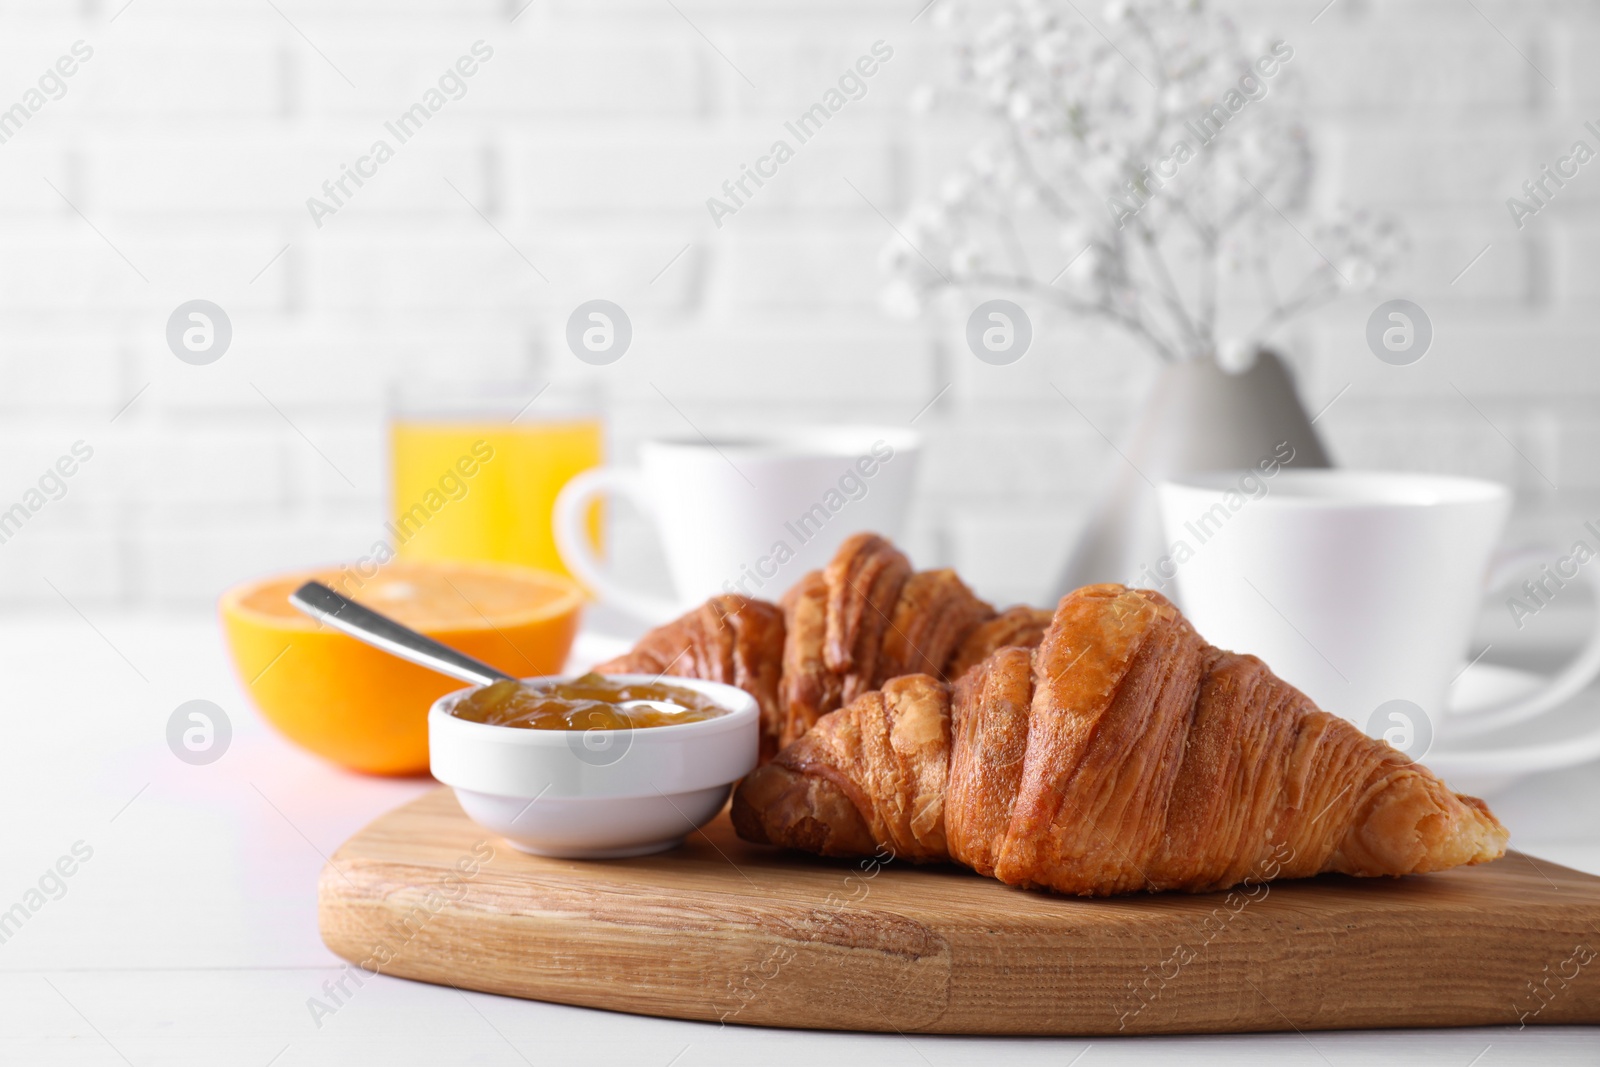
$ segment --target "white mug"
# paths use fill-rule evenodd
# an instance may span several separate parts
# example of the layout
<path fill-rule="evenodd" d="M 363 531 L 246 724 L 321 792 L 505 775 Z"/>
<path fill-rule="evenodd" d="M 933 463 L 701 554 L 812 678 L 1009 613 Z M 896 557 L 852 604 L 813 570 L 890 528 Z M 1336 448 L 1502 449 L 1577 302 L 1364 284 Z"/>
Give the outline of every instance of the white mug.
<path fill-rule="evenodd" d="M 898 538 L 909 501 L 920 441 L 913 431 L 846 427 L 813 427 L 731 439 L 687 438 L 644 442 L 638 469 L 602 468 L 581 473 L 566 485 L 554 505 L 554 529 L 557 545 L 566 567 L 604 600 L 649 623 L 665 622 L 712 595 L 732 592 L 774 601 L 806 571 L 825 566 L 848 535 L 867 530 Z M 606 492 L 626 496 L 653 521 L 663 545 L 675 597 L 665 598 L 622 586 L 606 572 L 586 537 L 585 522 L 592 501 Z"/>
<path fill-rule="evenodd" d="M 1441 475 L 1320 469 L 1264 468 L 1186 476 L 1158 487 L 1168 551 L 1141 575 L 1142 584 L 1176 585 L 1180 605 L 1201 635 L 1216 646 L 1253 654 L 1322 707 L 1420 759 L 1438 734 L 1457 739 L 1516 724 L 1561 705 L 1600 674 L 1600 624 L 1576 659 L 1538 688 L 1514 699 L 1450 715 L 1445 698 L 1453 680 L 1470 666 L 1468 645 L 1483 595 L 1537 560 L 1555 561 L 1560 551 L 1532 549 L 1495 553 L 1511 509 L 1510 491 L 1493 482 Z M 1567 580 L 1595 577 L 1577 566 Z"/>

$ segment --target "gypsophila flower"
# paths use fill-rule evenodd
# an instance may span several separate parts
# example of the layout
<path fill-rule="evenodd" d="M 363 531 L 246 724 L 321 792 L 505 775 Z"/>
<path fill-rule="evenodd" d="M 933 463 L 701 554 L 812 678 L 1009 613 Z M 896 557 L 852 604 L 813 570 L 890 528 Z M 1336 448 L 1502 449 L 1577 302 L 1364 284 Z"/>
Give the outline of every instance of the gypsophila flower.
<path fill-rule="evenodd" d="M 934 22 L 955 39 L 953 91 L 914 93 L 915 107 L 976 110 L 996 132 L 972 148 L 964 166 L 933 185 L 934 194 L 911 209 L 904 230 L 921 255 L 886 255 L 884 267 L 926 307 L 933 292 L 972 283 L 1041 295 L 1079 314 L 1108 317 L 1166 358 L 1222 358 L 1218 338 L 1223 300 L 1241 285 L 1259 284 L 1269 312 L 1256 329 L 1229 325 L 1230 353 L 1250 352 L 1288 317 L 1384 275 L 1404 251 L 1404 239 L 1390 221 L 1340 209 L 1321 218 L 1312 208 L 1314 157 L 1310 140 L 1292 112 L 1297 99 L 1292 46 L 1255 33 L 1248 37 L 1201 0 L 1133 0 L 1110 3 L 1097 30 L 1070 0 L 940 0 Z M 1037 277 L 1018 246 L 1024 235 L 1055 234 L 1061 257 L 1093 247 L 1051 286 Z M 1313 234 L 1314 257 L 1278 213 Z M 1064 261 L 1036 265 L 1047 279 L 1062 271 Z M 1297 285 L 1281 283 L 1297 270 L 1304 276 Z"/>
<path fill-rule="evenodd" d="M 1218 346 L 1216 355 L 1217 364 L 1225 371 L 1235 374 L 1242 373 L 1255 364 L 1259 353 L 1258 347 L 1241 338 L 1228 338 Z"/>

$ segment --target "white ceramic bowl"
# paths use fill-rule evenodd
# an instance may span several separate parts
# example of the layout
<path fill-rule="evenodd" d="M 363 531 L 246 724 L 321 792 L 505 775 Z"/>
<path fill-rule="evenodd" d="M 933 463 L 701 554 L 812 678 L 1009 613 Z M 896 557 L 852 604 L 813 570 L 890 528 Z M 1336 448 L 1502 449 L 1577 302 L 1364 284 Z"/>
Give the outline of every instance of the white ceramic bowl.
<path fill-rule="evenodd" d="M 475 689 L 463 689 L 440 698 L 429 711 L 430 770 L 438 780 L 453 787 L 463 810 L 475 821 L 526 853 L 567 858 L 617 858 L 671 849 L 722 809 L 733 783 L 755 768 L 758 759 L 759 715 L 755 699 L 737 687 L 694 679 L 620 674 L 609 678 L 631 683 L 663 682 L 699 691 L 726 710 L 721 716 L 696 722 L 631 730 L 537 730 L 476 723 L 450 714 L 451 707 Z M 570 681 L 576 675 L 525 679 L 532 683 Z"/>

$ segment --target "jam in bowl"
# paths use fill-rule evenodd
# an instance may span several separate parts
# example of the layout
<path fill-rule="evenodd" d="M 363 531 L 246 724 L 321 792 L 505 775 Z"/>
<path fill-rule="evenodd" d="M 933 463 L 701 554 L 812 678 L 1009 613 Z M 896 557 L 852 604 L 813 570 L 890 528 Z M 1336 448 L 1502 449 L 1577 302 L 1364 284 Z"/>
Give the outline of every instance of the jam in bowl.
<path fill-rule="evenodd" d="M 438 700 L 428 714 L 430 762 L 434 777 L 453 788 L 466 815 L 523 851 L 545 856 L 600 859 L 643 855 L 673 847 L 720 812 L 734 783 L 757 766 L 760 715 L 754 698 L 737 687 L 694 679 L 645 675 L 587 675 L 506 681 L 453 693 Z"/>
<path fill-rule="evenodd" d="M 474 691 L 453 705 L 450 714 L 470 721 L 514 728 L 554 730 L 634 730 L 708 720 L 723 715 L 727 709 L 697 690 L 656 680 L 636 683 L 592 673 L 571 680 L 501 681 Z"/>

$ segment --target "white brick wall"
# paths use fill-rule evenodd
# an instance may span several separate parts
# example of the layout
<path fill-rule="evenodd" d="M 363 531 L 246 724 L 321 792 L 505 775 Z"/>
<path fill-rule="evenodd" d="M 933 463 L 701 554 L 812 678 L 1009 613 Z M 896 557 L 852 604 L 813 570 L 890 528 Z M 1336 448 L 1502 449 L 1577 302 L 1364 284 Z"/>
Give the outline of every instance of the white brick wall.
<path fill-rule="evenodd" d="M 703 428 L 733 430 L 803 418 L 906 422 L 948 382 L 954 385 L 916 424 L 930 435 L 911 543 L 923 558 L 954 563 L 995 598 L 1037 596 L 1048 582 L 1112 452 L 1046 383 L 1072 391 L 1107 434 L 1124 430 L 1157 367 L 1126 341 L 1097 327 L 1041 315 L 1033 354 L 1008 369 L 977 364 L 947 321 L 889 321 L 877 311 L 878 253 L 890 233 L 847 181 L 893 218 L 967 140 L 958 124 L 911 119 L 905 105 L 915 86 L 949 67 L 945 47 L 913 0 L 678 0 L 693 26 L 662 0 L 537 0 L 512 23 L 524 0 L 277 0 L 222 0 L 15 0 L 0 6 L 0 106 L 8 105 L 79 38 L 96 49 L 67 87 L 0 150 L 0 502 L 9 503 L 78 438 L 96 450 L 67 493 L 0 549 L 0 604 L 60 604 L 51 582 L 77 604 L 203 604 L 229 582 L 270 568 L 339 558 L 370 541 L 382 517 L 384 401 L 395 382 L 422 375 L 555 377 L 594 384 L 606 399 L 620 457 L 645 435 L 685 429 L 651 380 Z M 1345 463 L 1478 473 L 1515 483 L 1526 507 L 1518 528 L 1564 538 L 1576 515 L 1599 513 L 1600 169 L 1589 167 L 1519 234 L 1503 200 L 1600 116 L 1600 8 L 1571 2 L 1481 2 L 1340 0 L 1309 25 L 1318 4 L 1241 4 L 1242 20 L 1292 40 L 1325 180 L 1321 194 L 1392 209 L 1408 224 L 1414 253 L 1382 291 L 1421 302 L 1436 324 L 1434 351 L 1414 368 L 1387 368 L 1366 353 L 1360 330 L 1377 296 L 1359 297 L 1289 331 L 1283 339 L 1313 411 L 1351 383 L 1320 424 Z M 868 89 L 720 231 L 709 223 L 703 202 L 879 37 L 897 49 Z M 454 100 L 320 231 L 303 204 L 480 37 L 496 51 Z M 560 332 L 573 305 L 598 295 L 620 302 L 634 319 L 635 345 L 623 362 L 597 373 L 566 354 Z M 212 367 L 185 366 L 166 350 L 163 324 L 176 304 L 200 296 L 223 305 L 236 328 L 232 351 Z M 636 527 L 619 540 L 636 569 L 652 556 Z M 1558 483 L 1553 492 L 1495 427 Z"/>

